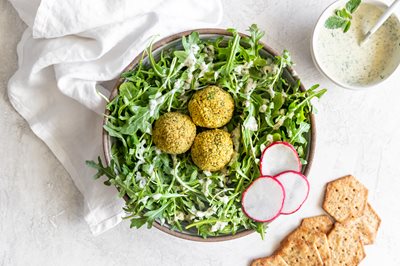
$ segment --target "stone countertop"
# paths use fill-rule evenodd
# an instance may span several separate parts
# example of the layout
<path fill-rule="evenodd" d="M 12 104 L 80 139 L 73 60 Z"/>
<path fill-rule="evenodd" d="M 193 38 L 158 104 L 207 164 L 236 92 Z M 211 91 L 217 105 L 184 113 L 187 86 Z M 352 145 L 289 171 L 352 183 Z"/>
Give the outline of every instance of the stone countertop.
<path fill-rule="evenodd" d="M 232 241 L 217 243 L 197 243 L 175 238 L 155 229 L 130 230 L 127 220 L 100 236 L 94 237 L 83 219 L 82 197 L 73 184 L 68 174 L 42 141 L 33 134 L 28 125 L 15 111 L 9 103 L 6 89 L 8 80 L 17 68 L 16 46 L 25 27 L 12 7 L 6 0 L 0 0 L 0 123 L 0 265 L 209 265 L 246 265 L 254 258 L 271 254 L 279 241 L 305 217 L 324 213 L 321 208 L 324 186 L 329 180 L 351 173 L 363 182 L 369 189 L 369 200 L 383 220 L 375 245 L 365 247 L 367 255 L 361 265 L 400 265 L 400 229 L 400 207 L 398 196 L 400 189 L 400 103 L 400 69 L 377 89 L 358 92 L 348 91 L 337 87 L 319 74 L 312 62 L 309 47 L 311 33 L 318 16 L 331 1 L 310 0 L 304 1 L 222 0 L 225 13 L 221 27 L 234 27 L 244 32 L 251 23 L 256 23 L 267 32 L 263 40 L 277 50 L 289 49 L 296 64 L 296 70 L 306 86 L 318 83 L 329 90 L 319 104 L 316 120 L 318 132 L 316 156 L 309 178 L 312 189 L 309 199 L 300 211 L 293 215 L 279 218 L 270 226 L 264 241 L 256 234 Z"/>

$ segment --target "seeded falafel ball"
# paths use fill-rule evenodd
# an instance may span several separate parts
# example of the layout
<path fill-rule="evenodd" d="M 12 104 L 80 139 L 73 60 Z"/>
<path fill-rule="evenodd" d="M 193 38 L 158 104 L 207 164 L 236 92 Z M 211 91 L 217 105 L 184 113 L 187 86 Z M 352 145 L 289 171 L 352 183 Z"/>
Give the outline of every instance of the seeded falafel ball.
<path fill-rule="evenodd" d="M 153 140 L 156 146 L 162 151 L 171 154 L 179 154 L 184 153 L 189 150 L 193 142 L 196 135 L 196 127 L 189 116 L 176 112 L 169 112 L 162 115 L 155 123 L 153 128 L 152 133 Z"/>
<path fill-rule="evenodd" d="M 198 91 L 194 94 L 189 102 L 188 107 L 190 115 L 192 118 L 194 123 L 199 126 L 209 128 L 218 128 L 223 126 L 227 124 L 231 119 L 233 115 L 234 107 L 234 101 L 232 97 L 229 93 L 222 89 L 217 86 L 210 86 Z"/>
<path fill-rule="evenodd" d="M 232 157 L 233 153 L 233 143 L 229 133 L 225 131 L 218 129 L 204 131 L 197 135 L 192 146 L 191 151 L 191 156 L 193 161 L 197 166 L 203 170 L 208 171 L 216 171 L 220 170 L 229 163 Z"/>

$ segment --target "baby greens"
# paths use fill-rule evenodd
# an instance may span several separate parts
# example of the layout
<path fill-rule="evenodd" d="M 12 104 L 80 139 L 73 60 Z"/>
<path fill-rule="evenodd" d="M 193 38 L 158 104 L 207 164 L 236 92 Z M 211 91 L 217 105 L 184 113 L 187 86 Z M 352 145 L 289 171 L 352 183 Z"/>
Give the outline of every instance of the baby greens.
<path fill-rule="evenodd" d="M 342 28 L 343 32 L 347 32 L 351 26 L 352 12 L 353 14 L 361 3 L 361 0 L 349 0 L 344 8 L 335 10 L 335 15 L 332 16 L 328 18 L 325 22 L 325 27 L 329 29 L 333 29 Z"/>
<path fill-rule="evenodd" d="M 300 81 L 289 81 L 286 68 L 292 65 L 291 57 L 286 50 L 281 56 L 271 57 L 261 56 L 260 52 L 263 46 L 259 42 L 264 34 L 254 24 L 249 29 L 250 37 L 242 37 L 233 29 L 229 29 L 232 38 L 202 39 L 196 31 L 181 40 L 182 49 L 174 50 L 164 50 L 158 59 L 153 57 L 151 45 L 147 50 L 148 60 L 142 59 L 136 68 L 121 74 L 125 80 L 119 88 L 119 94 L 106 106 L 110 113 L 104 128 L 113 139 L 111 154 L 112 160 L 110 166 L 103 165 L 100 159 L 97 163 L 90 161 L 88 165 L 97 169 L 96 179 L 104 175 L 109 179 L 105 184 L 117 186 L 121 196 L 127 196 L 125 211 L 132 227 L 140 227 L 147 224 L 150 228 L 155 221 L 166 224 L 176 231 L 188 230 L 205 237 L 232 234 L 245 229 L 253 229 L 263 235 L 267 225 L 249 219 L 242 211 L 240 197 L 245 188 L 260 175 L 258 165 L 261 152 L 268 143 L 279 140 L 290 142 L 297 150 L 304 164 L 305 163 L 308 143 L 307 134 L 310 130 L 310 114 L 312 110 L 311 100 L 324 94 L 326 90 L 317 90 L 318 84 L 305 91 L 300 90 Z M 190 156 L 190 152 L 176 156 L 163 153 L 155 147 L 152 140 L 151 131 L 153 122 L 162 114 L 169 111 L 188 113 L 187 108 L 188 101 L 195 91 L 210 84 L 215 84 L 228 91 L 235 100 L 235 109 L 234 118 L 223 128 L 231 133 L 233 139 L 235 152 L 234 158 L 224 170 L 217 172 L 204 172 L 194 165 Z"/>

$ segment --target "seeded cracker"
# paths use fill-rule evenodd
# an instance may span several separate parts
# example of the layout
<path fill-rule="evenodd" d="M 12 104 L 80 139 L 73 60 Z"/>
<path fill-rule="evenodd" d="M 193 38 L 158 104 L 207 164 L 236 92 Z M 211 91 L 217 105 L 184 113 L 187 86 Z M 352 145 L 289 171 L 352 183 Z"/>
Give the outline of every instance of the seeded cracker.
<path fill-rule="evenodd" d="M 345 221 L 344 224 L 348 226 L 355 227 L 360 233 L 360 237 L 364 245 L 374 244 L 373 243 L 376 237 L 377 232 L 379 228 L 381 220 L 369 203 L 368 203 L 363 215 L 361 217 Z"/>
<path fill-rule="evenodd" d="M 355 217 L 359 217 L 362 215 L 367 204 L 368 191 L 354 176 L 348 175 L 331 182 L 327 185 L 326 189 L 325 198 L 323 203 L 323 207 L 325 211 L 331 215 L 336 221 L 342 222 L 350 218 Z"/>
<path fill-rule="evenodd" d="M 357 230 L 357 229 L 343 225 L 339 223 L 335 223 L 334 227 L 328 236 L 328 241 L 330 246 L 332 258 L 332 264 L 335 266 L 352 266 L 358 265 L 365 256 L 363 245 L 360 239 L 360 235 Z"/>
<path fill-rule="evenodd" d="M 311 231 L 300 227 L 294 231 L 287 237 L 287 241 L 291 241 L 302 240 L 306 242 L 309 246 L 315 245 L 317 249 L 322 261 L 324 265 L 331 265 L 331 253 L 329 247 L 329 246 L 326 235 L 323 233 L 315 231 Z"/>
<path fill-rule="evenodd" d="M 381 220 L 375 211 L 367 201 L 368 191 L 363 185 L 352 176 L 345 176 L 329 183 L 326 188 L 325 199 L 322 207 L 337 220 L 335 224 L 329 215 L 321 215 L 312 217 L 304 218 L 299 227 L 287 236 L 281 243 L 281 245 L 273 255 L 280 256 L 290 266 L 311 266 L 315 265 L 334 266 L 349 266 L 358 265 L 365 258 L 364 245 L 371 244 L 374 242 Z M 274 258 L 270 257 L 259 259 L 253 262 L 252 266 L 277 265 L 272 263 Z M 340 222 L 341 218 L 345 221 Z M 269 264 L 260 264 L 264 262 Z"/>
<path fill-rule="evenodd" d="M 257 259 L 252 262 L 251 266 L 288 266 L 288 264 L 283 260 L 281 256 L 277 255 L 273 255 L 271 256 Z"/>
<path fill-rule="evenodd" d="M 319 232 L 326 234 L 331 230 L 333 226 L 333 222 L 329 216 L 327 215 L 320 215 L 318 216 L 310 217 L 302 219 L 301 226 L 299 227 L 309 230 L 311 230 Z"/>
<path fill-rule="evenodd" d="M 301 240 L 296 240 L 294 241 L 287 241 L 284 243 L 276 254 L 281 256 L 288 265 L 293 266 L 323 266 L 323 263 L 321 259 L 317 249 L 315 245 L 308 245 L 305 241 Z"/>

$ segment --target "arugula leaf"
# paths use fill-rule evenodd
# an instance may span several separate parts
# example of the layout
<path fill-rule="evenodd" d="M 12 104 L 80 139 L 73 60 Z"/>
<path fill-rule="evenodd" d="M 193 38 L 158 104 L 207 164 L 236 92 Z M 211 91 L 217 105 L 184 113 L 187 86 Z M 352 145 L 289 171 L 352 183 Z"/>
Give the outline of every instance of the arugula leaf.
<path fill-rule="evenodd" d="M 300 91 L 300 82 L 293 82 L 287 78 L 289 74 L 287 68 L 293 65 L 289 52 L 285 51 L 280 55 L 275 57 L 262 54 L 260 41 L 264 34 L 255 24 L 249 27 L 249 37 L 241 37 L 234 28 L 229 30 L 232 34 L 232 38 L 201 39 L 196 31 L 182 39 L 182 49 L 175 51 L 166 50 L 156 56 L 153 53 L 151 46 L 147 49 L 148 57 L 142 59 L 137 67 L 122 74 L 124 81 L 119 88 L 119 94 L 105 107 L 110 111 L 104 128 L 112 138 L 110 166 L 104 165 L 100 159 L 96 162 L 88 161 L 87 165 L 96 169 L 95 179 L 105 175 L 108 180 L 106 184 L 115 186 L 119 191 L 119 195 L 128 199 L 124 209 L 132 227 L 152 226 L 153 222 L 166 223 L 174 230 L 187 230 L 205 237 L 236 233 L 244 229 L 254 229 L 263 236 L 265 234 L 266 224 L 253 221 L 243 214 L 239 197 L 250 183 L 260 175 L 257 161 L 261 154 L 261 147 L 273 141 L 282 140 L 291 142 L 297 150 L 302 161 L 306 164 L 310 118 L 313 108 L 310 103 L 311 98 L 322 96 L 326 90 L 318 90 L 316 85 L 305 91 Z M 237 153 L 229 166 L 220 172 L 206 173 L 193 164 L 189 153 L 174 156 L 160 152 L 153 144 L 151 133 L 151 125 L 162 114 L 169 111 L 176 111 L 187 113 L 187 104 L 192 94 L 199 88 L 211 84 L 215 84 L 227 90 L 235 100 L 235 117 L 225 126 L 238 144 Z M 255 122 L 258 130 L 253 130 Z"/>
<path fill-rule="evenodd" d="M 147 219 L 145 218 L 131 218 L 130 228 L 139 228 L 143 226 L 145 223 L 146 225 Z"/>

